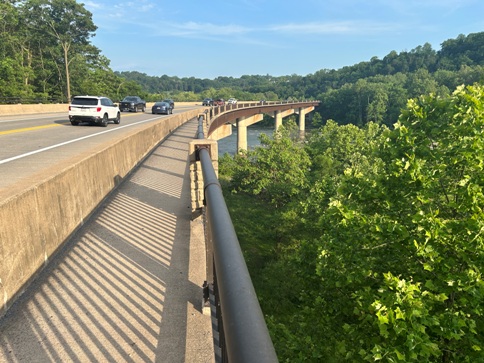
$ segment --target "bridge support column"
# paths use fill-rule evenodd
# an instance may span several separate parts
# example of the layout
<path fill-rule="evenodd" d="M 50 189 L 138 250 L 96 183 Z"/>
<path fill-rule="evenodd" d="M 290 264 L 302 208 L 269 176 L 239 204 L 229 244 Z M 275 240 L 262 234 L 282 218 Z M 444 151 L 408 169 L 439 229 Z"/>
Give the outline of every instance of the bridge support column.
<path fill-rule="evenodd" d="M 238 153 L 242 150 L 247 150 L 248 148 L 247 135 L 247 127 L 244 118 L 238 118 L 236 122 L 237 128 L 237 153 Z"/>
<path fill-rule="evenodd" d="M 305 129 L 305 122 L 306 110 L 303 108 L 299 108 L 299 129 L 300 133 L 304 133 Z"/>
<path fill-rule="evenodd" d="M 248 150 L 247 131 L 247 127 L 255 123 L 262 121 L 263 115 L 261 114 L 257 114 L 249 117 L 242 117 L 236 119 L 237 133 L 237 154 L 242 150 Z"/>
<path fill-rule="evenodd" d="M 282 113 L 280 111 L 276 111 L 274 112 L 275 124 L 275 130 L 277 131 L 282 124 Z"/>
<path fill-rule="evenodd" d="M 305 118 L 306 114 L 314 110 L 314 107 L 310 106 L 312 107 L 302 107 L 298 109 L 299 117 L 299 130 L 300 138 L 303 139 L 305 138 Z"/>
<path fill-rule="evenodd" d="M 299 138 L 302 140 L 306 139 L 305 138 L 305 123 L 306 109 L 302 108 L 299 108 Z"/>

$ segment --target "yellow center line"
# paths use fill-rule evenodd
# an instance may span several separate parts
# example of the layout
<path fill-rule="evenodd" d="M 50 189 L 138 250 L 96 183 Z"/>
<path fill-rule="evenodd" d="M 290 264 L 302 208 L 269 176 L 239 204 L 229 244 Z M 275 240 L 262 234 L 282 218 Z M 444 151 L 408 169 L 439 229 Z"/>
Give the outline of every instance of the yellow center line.
<path fill-rule="evenodd" d="M 3 135 L 17 133 L 22 132 L 35 130 L 48 128 L 60 126 L 64 125 L 62 124 L 48 124 L 50 125 L 39 126 L 26 128 L 16 129 L 4 131 L 0 131 L 0 135 Z"/>

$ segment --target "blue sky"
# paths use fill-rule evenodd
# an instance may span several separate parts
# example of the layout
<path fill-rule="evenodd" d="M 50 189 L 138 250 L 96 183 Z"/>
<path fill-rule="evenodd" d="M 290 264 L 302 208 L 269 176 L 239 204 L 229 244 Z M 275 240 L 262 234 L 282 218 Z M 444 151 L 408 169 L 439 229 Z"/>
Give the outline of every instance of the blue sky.
<path fill-rule="evenodd" d="M 370 60 L 374 56 L 381 59 L 393 50 L 398 52 L 411 50 L 428 42 L 438 51 L 442 42 L 460 35 L 484 31 L 484 0 L 241 0 L 237 1 L 163 0 L 79 0 L 92 13 L 94 22 L 98 27 L 96 34 L 91 40 L 111 62 L 111 68 L 116 71 L 138 71 L 151 76 L 170 76 L 204 78 L 213 79 L 219 76 L 266 75 L 279 76 L 296 74 L 305 76 L 322 69 L 337 69 Z"/>

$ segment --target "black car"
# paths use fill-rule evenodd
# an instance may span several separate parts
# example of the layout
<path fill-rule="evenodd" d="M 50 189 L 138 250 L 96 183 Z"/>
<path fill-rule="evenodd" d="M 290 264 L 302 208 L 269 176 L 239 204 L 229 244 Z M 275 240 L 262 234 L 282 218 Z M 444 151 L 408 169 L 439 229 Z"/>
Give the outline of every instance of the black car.
<path fill-rule="evenodd" d="M 156 102 L 152 107 L 152 114 L 171 114 L 173 113 L 173 109 L 171 105 L 167 102 L 163 101 L 161 102 Z"/>
<path fill-rule="evenodd" d="M 161 102 L 164 102 L 169 103 L 172 109 L 174 108 L 175 104 L 174 105 L 174 100 L 172 99 L 165 99 Z"/>
<path fill-rule="evenodd" d="M 205 98 L 202 103 L 202 106 L 213 106 L 213 99 L 211 98 Z"/>

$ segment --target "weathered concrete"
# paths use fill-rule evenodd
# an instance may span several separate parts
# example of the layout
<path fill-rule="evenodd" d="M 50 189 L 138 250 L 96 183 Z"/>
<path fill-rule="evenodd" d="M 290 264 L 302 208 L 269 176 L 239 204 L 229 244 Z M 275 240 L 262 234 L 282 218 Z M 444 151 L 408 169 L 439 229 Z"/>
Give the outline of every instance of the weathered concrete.
<path fill-rule="evenodd" d="M 11 104 L 7 105 L 0 105 L 0 116 L 15 115 L 20 115 L 35 114 L 57 112 L 67 112 L 69 105 L 67 104 Z M 199 102 L 178 102 L 180 103 L 175 103 L 175 107 L 180 106 L 194 106 L 197 104 L 202 104 Z M 147 108 L 151 108 L 154 103 L 155 102 L 147 103 Z"/>
<path fill-rule="evenodd" d="M 12 115 L 33 114 L 55 112 L 67 112 L 68 108 L 68 104 L 11 104 L 13 105 L 7 104 L 9 105 L 0 105 L 0 115 Z"/>
<path fill-rule="evenodd" d="M 247 131 L 247 127 L 255 123 L 259 122 L 263 120 L 263 114 L 259 114 L 248 117 L 237 118 L 236 124 L 237 126 L 237 152 L 243 150 L 247 151 L 248 149 Z"/>
<path fill-rule="evenodd" d="M 71 238 L 0 322 L 0 361 L 25 363 L 36 362 L 126 362 L 211 363 L 215 362 L 211 317 L 202 313 L 202 285 L 206 275 L 204 230 L 202 217 L 191 220 L 189 170 L 189 144 L 196 132 L 196 121 L 183 122 L 181 118 L 175 123 L 183 123 L 149 154 L 145 160 L 106 198 L 89 219 Z M 36 223 L 53 224 L 52 233 L 60 229 L 60 225 L 69 218 L 79 218 L 90 206 L 83 205 L 93 187 L 109 191 L 117 175 L 124 176 L 125 170 L 110 171 L 127 153 L 118 156 L 107 148 L 84 162 L 93 165 L 88 168 L 82 163 L 62 172 L 62 176 L 52 178 L 51 185 L 36 186 L 44 192 L 31 192 L 36 195 L 30 211 L 19 199 L 16 205 L 20 207 L 24 225 L 18 223 L 16 229 L 29 229 L 37 239 L 41 237 Z M 131 137 L 132 145 L 122 139 L 116 148 L 139 148 L 137 140 L 147 139 L 148 144 L 157 132 L 161 136 L 167 130 L 158 125 Z M 93 173 L 101 173 L 100 181 L 86 189 L 81 187 L 65 188 L 63 181 L 78 184 Z M 30 213 L 36 216 L 31 228 L 27 217 Z M 18 243 L 36 244 L 36 238 Z M 165 117 L 161 123 L 174 124 Z M 47 211 L 48 202 L 53 210 Z M 35 247 L 40 253 L 43 247 Z"/>
<path fill-rule="evenodd" d="M 196 117 L 200 110 L 196 109 L 165 118 L 121 139 L 115 144 L 103 145 L 89 155 L 61 164 L 58 170 L 49 170 L 47 175 L 39 176 L 38 182 L 33 182 L 28 188 L 16 191 L 6 199 L 0 199 L 0 261 L 0 295 L 1 301 L 0 316 L 4 314 L 37 273 L 45 267 L 53 254 L 76 229 L 83 225 L 85 220 L 99 204 L 160 141 L 185 122 Z"/>
<path fill-rule="evenodd" d="M 191 196 L 191 200 L 192 212 L 194 213 L 204 206 L 204 181 L 200 161 L 196 158 L 198 148 L 203 147 L 208 148 L 211 158 L 215 173 L 218 177 L 218 145 L 217 141 L 208 139 L 197 139 L 190 142 L 189 146 L 190 162 L 190 174 Z"/>

